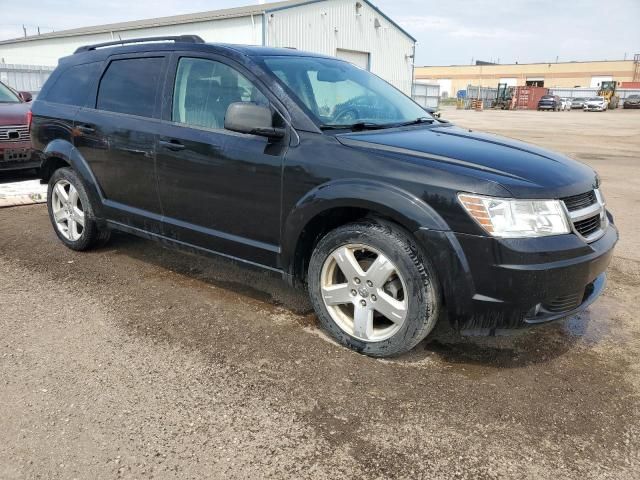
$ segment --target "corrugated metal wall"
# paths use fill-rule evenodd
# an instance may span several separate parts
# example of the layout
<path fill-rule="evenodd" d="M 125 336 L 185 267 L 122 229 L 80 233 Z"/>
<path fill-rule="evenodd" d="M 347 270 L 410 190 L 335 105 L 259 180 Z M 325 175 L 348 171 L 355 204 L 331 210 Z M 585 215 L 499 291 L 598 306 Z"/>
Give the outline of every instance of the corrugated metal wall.
<path fill-rule="evenodd" d="M 56 66 L 59 58 L 72 54 L 78 46 L 115 40 L 142 37 L 192 34 L 201 36 L 205 41 L 262 45 L 262 15 L 254 15 L 245 17 L 215 20 L 178 25 L 162 26 L 98 34 L 69 36 L 70 37 L 36 39 L 31 41 L 0 45 L 0 61 L 16 64 L 32 64 Z"/>
<path fill-rule="evenodd" d="M 266 44 L 275 47 L 292 47 L 303 50 L 334 56 L 339 49 L 370 53 L 370 70 L 407 94 L 411 94 L 413 79 L 413 56 L 414 42 L 379 12 L 366 3 L 353 0 L 326 0 L 328 1 L 311 3 L 266 14 Z M 357 3 L 362 6 L 356 8 Z"/>
<path fill-rule="evenodd" d="M 424 107 L 429 107 L 436 108 L 439 106 L 440 94 L 440 85 L 436 84 L 428 84 L 420 82 L 413 83 L 412 98 L 415 102 Z"/>
<path fill-rule="evenodd" d="M 38 93 L 42 86 L 53 70 L 53 67 L 45 66 L 22 65 L 6 64 L 0 63 L 0 81 L 19 91 L 28 91 L 32 93 Z"/>

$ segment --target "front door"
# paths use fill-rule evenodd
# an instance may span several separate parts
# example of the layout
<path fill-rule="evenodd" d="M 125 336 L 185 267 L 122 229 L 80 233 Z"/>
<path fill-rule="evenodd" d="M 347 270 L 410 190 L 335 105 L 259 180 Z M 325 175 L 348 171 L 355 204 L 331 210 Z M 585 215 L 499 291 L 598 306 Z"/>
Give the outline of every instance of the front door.
<path fill-rule="evenodd" d="M 288 138 L 273 141 L 261 136 L 237 133 L 224 129 L 224 119 L 228 106 L 235 102 L 253 102 L 269 106 L 270 102 L 252 79 L 249 72 L 239 72 L 239 66 L 232 66 L 223 59 L 175 55 L 175 76 L 166 84 L 164 121 L 158 137 L 157 152 L 157 168 L 159 193 L 164 215 L 164 233 L 174 240 L 277 269 L 280 239 L 280 208 L 282 165 Z"/>

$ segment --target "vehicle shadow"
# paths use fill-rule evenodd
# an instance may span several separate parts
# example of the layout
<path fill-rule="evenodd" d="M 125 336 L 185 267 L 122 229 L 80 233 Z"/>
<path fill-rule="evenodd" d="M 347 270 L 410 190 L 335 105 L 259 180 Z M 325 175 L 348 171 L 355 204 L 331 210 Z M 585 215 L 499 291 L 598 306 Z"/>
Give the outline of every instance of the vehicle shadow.
<path fill-rule="evenodd" d="M 274 309 L 285 309 L 293 315 L 301 326 L 320 330 L 320 326 L 304 290 L 291 287 L 276 274 L 246 267 L 228 259 L 205 256 L 164 248 L 159 243 L 116 232 L 106 248 L 140 261 L 152 264 L 164 271 L 170 271 L 183 277 L 187 280 L 196 280 L 223 290 L 230 301 L 257 300 Z M 423 363 L 426 359 L 436 357 L 443 362 L 456 366 L 472 365 L 503 369 L 520 368 L 532 364 L 545 363 L 570 351 L 583 335 L 590 316 L 585 316 L 557 322 L 552 325 L 523 330 L 516 330 L 511 333 L 494 337 L 461 335 L 450 328 L 445 318 L 441 318 L 435 330 L 411 352 L 389 360 L 395 363 Z M 568 326 L 573 321 L 573 327 Z"/>
<path fill-rule="evenodd" d="M 0 171 L 0 184 L 12 183 L 30 180 L 39 179 L 37 170 L 33 169 L 23 170 Z"/>

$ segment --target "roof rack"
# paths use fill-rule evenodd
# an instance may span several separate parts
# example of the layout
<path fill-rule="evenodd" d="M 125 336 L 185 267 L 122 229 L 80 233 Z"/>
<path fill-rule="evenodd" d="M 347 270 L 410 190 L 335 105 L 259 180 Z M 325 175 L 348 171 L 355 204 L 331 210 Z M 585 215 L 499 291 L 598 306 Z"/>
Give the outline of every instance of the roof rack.
<path fill-rule="evenodd" d="M 178 36 L 167 36 L 149 37 L 119 40 L 95 44 L 82 46 L 75 50 L 74 54 L 82 52 L 95 50 L 100 48 L 117 45 L 152 42 L 171 41 L 178 43 L 205 43 L 201 37 L 197 35 L 182 35 Z"/>

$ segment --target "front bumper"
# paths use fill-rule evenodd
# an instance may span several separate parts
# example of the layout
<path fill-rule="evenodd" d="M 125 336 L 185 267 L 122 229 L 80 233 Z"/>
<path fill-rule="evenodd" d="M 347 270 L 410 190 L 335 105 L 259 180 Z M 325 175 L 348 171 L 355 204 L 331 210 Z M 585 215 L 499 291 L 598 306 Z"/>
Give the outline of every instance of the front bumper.
<path fill-rule="evenodd" d="M 585 111 L 604 111 L 606 107 L 602 106 L 584 106 L 583 109 Z"/>
<path fill-rule="evenodd" d="M 16 170 L 36 168 L 40 167 L 40 160 L 38 156 L 34 154 L 31 143 L 28 141 L 23 141 L 19 142 L 6 142 L 0 143 L 0 171 Z"/>
<path fill-rule="evenodd" d="M 555 110 L 556 108 L 560 108 L 559 106 L 546 104 L 544 105 L 538 105 L 538 110 Z"/>
<path fill-rule="evenodd" d="M 445 302 L 452 326 L 460 330 L 487 330 L 521 328 L 552 321 L 574 314 L 588 307 L 604 289 L 605 271 L 611 260 L 614 247 L 618 239 L 617 229 L 610 223 L 601 239 L 588 244 L 573 234 L 531 239 L 504 239 L 421 229 L 416 234 L 426 252 L 439 252 L 432 257 L 442 288 Z"/>

